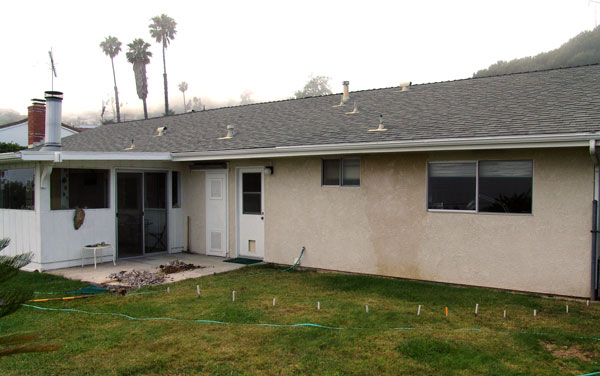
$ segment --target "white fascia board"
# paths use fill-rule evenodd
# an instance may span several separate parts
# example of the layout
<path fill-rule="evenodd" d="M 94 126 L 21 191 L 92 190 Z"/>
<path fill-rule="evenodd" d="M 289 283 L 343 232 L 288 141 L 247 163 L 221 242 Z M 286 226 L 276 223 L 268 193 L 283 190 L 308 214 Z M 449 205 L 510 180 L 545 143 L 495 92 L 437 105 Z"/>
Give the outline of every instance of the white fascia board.
<path fill-rule="evenodd" d="M 58 151 L 24 151 L 19 153 L 20 155 L 20 159 L 24 161 L 49 161 L 53 162 L 71 160 L 79 161 L 84 160 L 111 160 L 132 161 L 136 160 L 157 161 L 172 161 L 171 153 L 167 152 L 80 152 Z"/>
<path fill-rule="evenodd" d="M 443 139 L 415 140 L 392 142 L 382 142 L 343 144 L 330 144 L 266 148 L 197 152 L 172 153 L 173 161 L 186 161 L 261 158 L 288 157 L 318 155 L 365 154 L 378 153 L 440 151 L 465 150 L 500 149 L 546 148 L 563 147 L 588 147 L 590 139 L 600 139 L 600 134 L 584 133 L 571 134 L 491 137 Z"/>
<path fill-rule="evenodd" d="M 5 162 L 12 161 L 21 160 L 20 153 L 18 152 L 9 152 L 5 153 L 0 153 L 0 161 Z"/>

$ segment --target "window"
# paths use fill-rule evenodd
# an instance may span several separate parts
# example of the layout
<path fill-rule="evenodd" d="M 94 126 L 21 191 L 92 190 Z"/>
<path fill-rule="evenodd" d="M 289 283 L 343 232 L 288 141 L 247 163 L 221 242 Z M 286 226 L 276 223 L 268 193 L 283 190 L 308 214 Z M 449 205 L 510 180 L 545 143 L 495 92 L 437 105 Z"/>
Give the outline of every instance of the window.
<path fill-rule="evenodd" d="M 322 162 L 322 186 L 360 186 L 360 158 L 344 158 L 342 159 L 324 159 Z"/>
<path fill-rule="evenodd" d="M 33 168 L 20 168 L 18 169 L 8 169 L 0 170 L 0 208 L 9 209 L 17 209 L 34 210 L 34 181 L 35 173 Z"/>
<path fill-rule="evenodd" d="M 91 169 L 66 169 L 56 168 L 52 170 L 50 178 L 51 210 L 82 208 L 86 209 L 105 208 L 109 208 L 109 188 L 108 184 L 109 178 L 109 174 L 108 170 Z"/>
<path fill-rule="evenodd" d="M 532 161 L 481 161 L 479 164 L 479 212 L 532 213 L 532 186 L 533 166 Z"/>
<path fill-rule="evenodd" d="M 428 163 L 428 209 L 445 210 L 464 210 L 482 212 L 522 213 L 532 213 L 533 161 L 480 161 L 478 162 Z"/>
<path fill-rule="evenodd" d="M 179 184 L 180 186 L 179 176 L 180 176 L 178 171 L 172 171 L 172 181 L 171 179 L 172 185 L 171 189 L 172 197 L 172 207 L 175 208 L 180 208 L 180 195 Z"/>
<path fill-rule="evenodd" d="M 430 163 L 428 171 L 428 208 L 433 209 L 456 210 L 475 210 L 476 190 L 476 163 Z"/>
<path fill-rule="evenodd" d="M 249 172 L 244 172 L 242 175 L 242 210 L 243 214 L 249 214 L 262 215 L 262 180 L 261 173 Z"/>

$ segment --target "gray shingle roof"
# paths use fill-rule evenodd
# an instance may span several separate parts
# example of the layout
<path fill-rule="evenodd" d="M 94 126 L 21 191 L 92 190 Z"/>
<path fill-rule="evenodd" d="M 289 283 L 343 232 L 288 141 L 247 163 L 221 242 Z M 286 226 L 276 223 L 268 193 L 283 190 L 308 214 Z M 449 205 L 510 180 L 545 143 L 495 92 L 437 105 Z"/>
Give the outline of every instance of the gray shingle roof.
<path fill-rule="evenodd" d="M 134 140 L 136 152 L 174 152 L 232 150 L 273 147 L 385 141 L 399 141 L 450 138 L 506 136 L 513 135 L 535 135 L 600 131 L 600 65 L 586 66 L 410 86 L 410 91 L 401 92 L 399 88 L 391 88 L 351 92 L 350 100 L 344 107 L 332 107 L 340 103 L 340 94 L 294 100 L 289 100 L 225 108 L 104 126 L 63 139 L 63 151 L 122 151 Z M 228 140 L 218 140 L 226 134 L 226 124 L 235 126 L 235 136 Z M 384 132 L 367 132 L 377 127 L 380 113 L 388 130 Z M 168 127 L 167 134 L 155 138 L 156 128 L 164 126 Z M 354 102 L 358 105 L 359 113 L 350 115 Z"/>

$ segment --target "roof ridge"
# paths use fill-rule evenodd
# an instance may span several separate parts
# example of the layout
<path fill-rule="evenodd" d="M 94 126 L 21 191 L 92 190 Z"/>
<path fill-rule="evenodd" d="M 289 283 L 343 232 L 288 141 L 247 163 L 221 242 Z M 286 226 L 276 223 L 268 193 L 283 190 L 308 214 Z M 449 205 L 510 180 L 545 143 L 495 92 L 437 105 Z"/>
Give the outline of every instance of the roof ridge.
<path fill-rule="evenodd" d="M 20 123 L 24 122 L 28 120 L 28 117 L 26 117 L 20 120 L 9 123 L 4 124 L 0 125 L 0 129 L 14 125 L 16 125 Z"/>
<path fill-rule="evenodd" d="M 343 94 L 340 92 L 335 93 L 315 96 L 311 96 L 300 98 L 289 98 L 260 102 L 219 107 L 197 111 L 193 111 L 165 116 L 165 115 L 143 119 L 139 119 L 123 121 L 119 123 L 107 124 L 108 126 L 149 120 L 164 119 L 193 114 L 238 108 L 243 108 L 253 106 L 270 104 L 313 99 L 317 98 L 332 97 Z M 573 66 L 550 68 L 537 70 L 517 72 L 479 77 L 470 77 L 414 84 L 410 86 L 418 86 L 433 85 L 474 80 L 490 79 L 493 78 L 528 74 L 562 70 L 574 69 L 593 66 L 600 66 L 600 63 L 588 64 Z M 400 85 L 380 88 L 374 88 L 351 91 L 350 93 L 359 93 L 397 89 L 401 87 Z"/>

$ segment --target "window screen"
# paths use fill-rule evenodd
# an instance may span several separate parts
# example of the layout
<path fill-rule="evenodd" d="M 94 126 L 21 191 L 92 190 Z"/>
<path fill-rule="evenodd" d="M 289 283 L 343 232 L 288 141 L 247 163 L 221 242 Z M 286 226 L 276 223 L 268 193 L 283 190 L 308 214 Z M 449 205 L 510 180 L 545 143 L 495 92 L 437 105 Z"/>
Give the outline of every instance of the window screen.
<path fill-rule="evenodd" d="M 360 186 L 360 159 L 342 159 L 342 185 L 347 186 Z"/>
<path fill-rule="evenodd" d="M 255 214 L 260 215 L 262 212 L 262 204 L 261 199 L 262 187 L 261 173 L 242 173 L 242 204 L 243 214 Z"/>
<path fill-rule="evenodd" d="M 322 162 L 322 185 L 327 186 L 327 185 L 340 186 L 360 186 L 360 158 L 345 158 L 343 159 L 324 159 Z"/>
<path fill-rule="evenodd" d="M 34 177 L 35 173 L 33 168 L 21 168 L 19 169 L 10 169 L 0 170 L 0 208 L 9 209 L 19 209 L 34 210 Z"/>
<path fill-rule="evenodd" d="M 479 211 L 484 212 L 527 213 L 532 213 L 532 187 L 533 165 L 532 161 L 481 161 L 479 164 Z"/>
<path fill-rule="evenodd" d="M 81 208 L 89 209 L 98 208 L 108 208 L 109 204 L 108 196 L 109 188 L 108 186 L 109 176 L 108 170 L 92 169 L 64 169 L 56 168 L 52 170 L 50 180 L 51 206 L 51 210 Z"/>
<path fill-rule="evenodd" d="M 434 209 L 459 210 L 475 210 L 476 190 L 476 163 L 470 162 L 468 163 L 430 163 L 428 170 L 428 209 Z"/>

